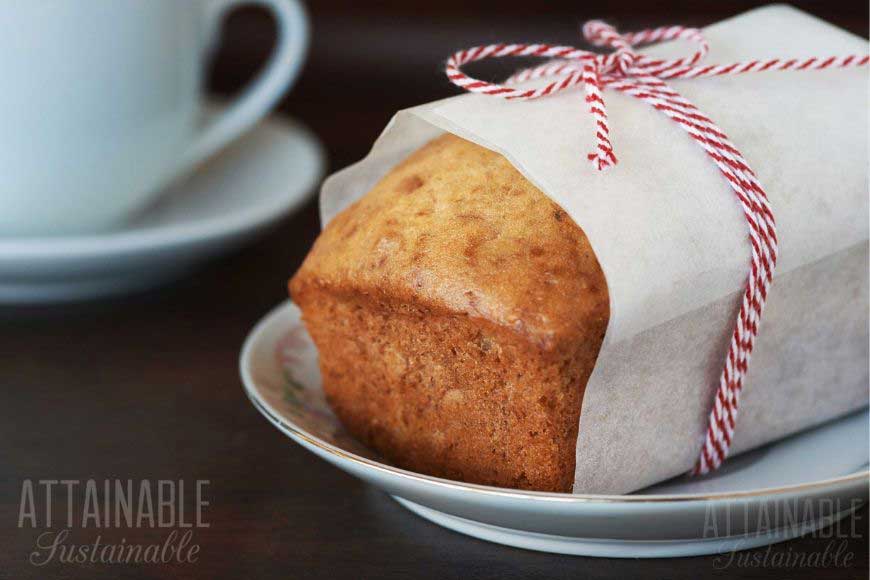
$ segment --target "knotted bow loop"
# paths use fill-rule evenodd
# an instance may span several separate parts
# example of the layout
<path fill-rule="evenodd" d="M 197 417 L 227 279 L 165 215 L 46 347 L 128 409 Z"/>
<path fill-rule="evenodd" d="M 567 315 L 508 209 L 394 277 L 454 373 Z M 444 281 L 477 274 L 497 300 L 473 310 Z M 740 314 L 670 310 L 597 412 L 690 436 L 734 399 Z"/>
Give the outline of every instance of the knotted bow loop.
<path fill-rule="evenodd" d="M 644 101 L 677 123 L 705 152 L 731 187 L 742 210 L 749 229 L 751 264 L 740 308 L 708 421 L 708 426 L 694 472 L 703 473 L 716 469 L 727 457 L 734 432 L 741 393 L 762 314 L 778 257 L 778 245 L 774 215 L 765 192 L 748 163 L 723 131 L 708 117 L 664 81 L 671 79 L 691 79 L 774 70 L 812 70 L 866 66 L 870 58 L 867 54 L 824 58 L 754 60 L 724 65 L 698 65 L 708 52 L 708 45 L 699 29 L 672 26 L 620 34 L 611 26 L 598 20 L 584 24 L 583 35 L 593 46 L 613 49 L 609 54 L 598 54 L 572 47 L 541 44 L 502 44 L 477 47 L 455 53 L 447 62 L 446 72 L 451 81 L 466 90 L 511 99 L 525 100 L 543 97 L 583 84 L 588 109 L 595 119 L 597 146 L 587 157 L 597 169 L 602 170 L 618 162 L 613 151 L 602 88 L 610 88 Z M 459 70 L 465 64 L 479 59 L 532 55 L 552 59 L 545 64 L 516 72 L 502 86 L 469 77 Z M 687 40 L 699 46 L 691 56 L 675 59 L 658 59 L 634 52 L 635 46 L 672 40 Z M 551 77 L 556 79 L 540 88 L 523 89 L 513 85 L 526 81 Z"/>
<path fill-rule="evenodd" d="M 613 48 L 618 62 L 617 73 L 624 77 L 651 76 L 657 77 L 665 71 L 697 64 L 708 54 L 709 46 L 698 28 L 684 28 L 680 26 L 665 26 L 621 35 L 609 24 L 596 20 L 583 24 L 583 35 L 592 45 Z M 690 57 L 662 60 L 639 54 L 633 50 L 633 47 L 660 42 L 665 42 L 672 40 L 687 40 L 699 46 Z"/>
<path fill-rule="evenodd" d="M 465 90 L 509 99 L 526 100 L 549 96 L 583 83 L 587 103 L 596 125 L 596 149 L 586 156 L 599 171 L 618 163 L 610 139 L 610 131 L 602 89 L 615 81 L 635 77 L 655 77 L 666 71 L 694 65 L 707 55 L 708 46 L 699 30 L 675 26 L 652 29 L 621 35 L 611 26 L 601 21 L 589 21 L 582 27 L 584 37 L 594 46 L 614 49 L 610 54 L 600 54 L 568 46 L 553 46 L 545 44 L 501 44 L 475 47 L 455 53 L 447 60 L 446 71 L 449 79 Z M 533 56 L 554 59 L 543 65 L 518 72 L 501 85 L 470 77 L 460 70 L 464 64 L 489 58 L 520 57 Z M 699 49 L 690 57 L 671 60 L 659 60 L 643 56 L 633 50 L 633 46 L 684 38 L 699 44 Z M 523 90 L 512 86 L 525 80 L 555 77 L 554 81 L 540 88 Z"/>
<path fill-rule="evenodd" d="M 628 39 L 618 34 L 612 26 L 600 21 L 589 21 L 582 28 L 583 35 L 590 44 L 597 47 L 605 47 L 613 49 L 614 53 L 599 56 L 596 61 L 599 66 L 599 75 L 606 74 L 613 74 L 621 76 L 630 76 L 634 70 L 634 65 L 638 58 L 638 54 L 632 50 L 632 44 Z"/>

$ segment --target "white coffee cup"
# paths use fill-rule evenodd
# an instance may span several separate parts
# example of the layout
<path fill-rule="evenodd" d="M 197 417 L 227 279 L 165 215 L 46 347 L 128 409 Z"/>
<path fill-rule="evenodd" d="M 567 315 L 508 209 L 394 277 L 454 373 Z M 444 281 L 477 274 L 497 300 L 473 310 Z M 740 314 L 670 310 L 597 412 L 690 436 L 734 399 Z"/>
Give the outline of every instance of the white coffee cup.
<path fill-rule="evenodd" d="M 0 3 L 0 70 L 4 71 L 0 100 L 0 236 L 58 235 L 100 231 L 117 226 L 159 193 L 160 188 L 233 140 L 263 117 L 297 76 L 307 48 L 308 28 L 304 12 L 297 0 L 65 0 L 61 2 L 11 0 Z M 269 9 L 277 21 L 278 37 L 275 51 L 262 72 L 233 104 L 208 127 L 198 127 L 205 60 L 221 15 L 234 6 L 256 3 Z"/>

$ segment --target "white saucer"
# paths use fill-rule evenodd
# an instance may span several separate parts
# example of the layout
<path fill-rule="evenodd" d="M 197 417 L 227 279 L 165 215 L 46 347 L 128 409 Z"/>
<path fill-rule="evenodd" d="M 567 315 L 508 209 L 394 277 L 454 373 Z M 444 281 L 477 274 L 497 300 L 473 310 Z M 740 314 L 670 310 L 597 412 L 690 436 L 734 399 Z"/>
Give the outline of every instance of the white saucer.
<path fill-rule="evenodd" d="M 523 491 L 467 484 L 418 474 L 388 465 L 348 435 L 328 408 L 321 389 L 316 350 L 302 324 L 298 308 L 288 301 L 271 311 L 250 333 L 241 351 L 240 370 L 246 392 L 257 409 L 281 431 L 318 456 L 394 496 L 400 504 L 423 517 L 448 528 L 483 539 L 522 548 L 577 555 L 616 557 L 667 557 L 709 554 L 756 547 L 796 537 L 845 517 L 867 501 L 870 476 L 867 410 L 730 460 L 722 470 L 705 478 L 673 480 L 631 495 L 580 495 Z"/>
<path fill-rule="evenodd" d="M 566 554 L 628 558 L 688 556 L 717 553 L 760 546 L 796 537 L 845 517 L 867 501 L 870 418 L 866 409 L 837 421 L 730 460 L 719 472 L 704 478 L 680 478 L 628 495 L 579 495 L 522 491 L 461 483 L 414 473 L 385 463 L 347 434 L 330 410 L 321 389 L 316 350 L 300 319 L 298 307 L 288 301 L 274 309 L 253 329 L 242 347 L 240 370 L 248 397 L 268 420 L 296 442 L 331 463 L 394 496 L 398 502 L 420 516 L 458 532 L 510 546 Z"/>
<path fill-rule="evenodd" d="M 8 239 L 0 238 L 0 303 L 44 302 L 83 299 L 149 287 L 181 275 L 197 263 L 238 246 L 296 208 L 313 194 L 324 169 L 324 156 L 320 143 L 312 133 L 298 123 L 279 117 L 270 117 L 208 162 L 193 174 L 170 187 L 157 202 L 123 228 L 112 232 L 83 236 Z M 221 107 L 214 105 L 209 110 L 218 112 Z"/>

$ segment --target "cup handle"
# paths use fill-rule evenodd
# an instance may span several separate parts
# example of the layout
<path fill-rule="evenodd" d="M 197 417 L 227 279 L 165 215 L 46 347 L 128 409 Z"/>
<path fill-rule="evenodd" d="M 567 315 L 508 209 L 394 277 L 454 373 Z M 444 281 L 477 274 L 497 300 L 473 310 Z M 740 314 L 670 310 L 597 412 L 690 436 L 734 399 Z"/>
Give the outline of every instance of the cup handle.
<path fill-rule="evenodd" d="M 217 0 L 209 4 L 212 22 L 219 19 L 230 10 L 240 5 L 260 5 L 270 10 L 277 22 L 277 41 L 276 46 L 265 67 L 228 109 L 201 132 L 181 158 L 176 174 L 188 171 L 249 129 L 258 121 L 265 116 L 299 74 L 308 46 L 308 26 L 305 12 L 298 0 Z"/>

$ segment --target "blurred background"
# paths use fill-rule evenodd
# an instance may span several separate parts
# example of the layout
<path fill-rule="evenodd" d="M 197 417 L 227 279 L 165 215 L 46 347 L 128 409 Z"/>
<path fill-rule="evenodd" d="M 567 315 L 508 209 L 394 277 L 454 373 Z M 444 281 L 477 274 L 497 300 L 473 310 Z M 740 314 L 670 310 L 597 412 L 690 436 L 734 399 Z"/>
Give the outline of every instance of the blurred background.
<path fill-rule="evenodd" d="M 21 478 L 134 478 L 211 479 L 211 528 L 202 532 L 203 564 L 186 577 L 297 576 L 320 565 L 325 578 L 333 564 L 351 575 L 362 558 L 375 567 L 427 568 L 432 574 L 457 575 L 468 562 L 478 560 L 492 576 L 515 577 L 520 566 L 548 565 L 551 574 L 575 575 L 577 561 L 512 550 L 512 559 L 503 559 L 504 550 L 446 533 L 407 514 L 390 499 L 307 454 L 264 421 L 244 397 L 238 377 L 237 360 L 242 341 L 259 318 L 286 298 L 286 281 L 298 267 L 320 228 L 314 191 L 306 203 L 255 243 L 222 257 L 167 286 L 127 296 L 71 304 L 0 307 L 0 350 L 3 390 L 0 395 L 0 462 L 7 467 L 0 480 L 0 523 L 16 521 Z M 582 46 L 578 26 L 589 18 L 605 18 L 624 31 L 670 24 L 704 26 L 760 5 L 746 1 L 579 2 L 575 0 L 439 0 L 435 2 L 373 2 L 342 0 L 314 0 L 307 3 L 313 33 L 307 61 L 298 84 L 281 101 L 275 114 L 291 116 L 311 128 L 325 146 L 328 174 L 363 157 L 396 110 L 460 93 L 443 75 L 443 62 L 456 49 L 492 42 L 550 42 Z M 266 11 L 245 7 L 230 14 L 208 76 L 208 92 L 229 98 L 250 80 L 273 48 L 276 27 Z M 799 8 L 867 38 L 869 4 L 864 0 L 794 1 Z M 0 577 L 48 577 L 24 562 L 35 535 L 0 524 Z M 697 579 L 697 560 L 651 563 L 599 561 L 589 564 L 603 574 L 640 578 L 642 573 Z M 63 577 L 118 578 L 111 567 L 64 570 Z M 471 69 L 495 80 L 519 65 L 514 60 Z M 860 543 L 855 570 L 867 568 L 866 535 Z M 816 578 L 817 570 L 805 569 L 799 577 Z M 858 519 L 866 534 L 866 507 Z M 124 577 L 151 577 L 144 569 Z"/>

